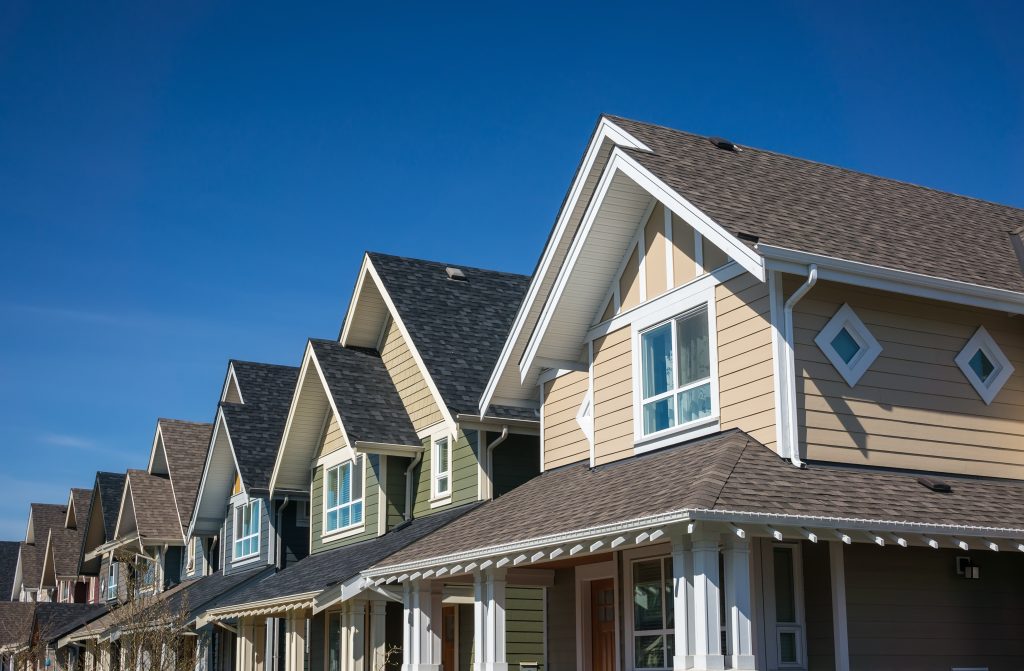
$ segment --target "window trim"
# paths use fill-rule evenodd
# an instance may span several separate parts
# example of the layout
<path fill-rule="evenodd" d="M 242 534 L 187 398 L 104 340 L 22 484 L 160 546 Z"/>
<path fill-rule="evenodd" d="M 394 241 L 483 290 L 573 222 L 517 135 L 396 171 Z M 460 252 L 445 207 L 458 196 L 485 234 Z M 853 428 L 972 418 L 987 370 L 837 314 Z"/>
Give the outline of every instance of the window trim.
<path fill-rule="evenodd" d="M 365 455 L 353 453 L 351 458 L 342 460 L 323 466 L 323 472 L 321 489 L 322 505 L 321 537 L 325 539 L 357 534 L 365 529 L 366 511 L 365 495 L 366 491 L 366 468 L 367 460 Z M 328 508 L 328 478 L 331 471 L 350 465 L 354 468 L 356 464 L 362 464 L 361 481 L 361 489 L 359 498 L 352 498 L 348 503 L 340 503 L 333 508 Z M 346 526 L 328 530 L 328 512 L 335 510 L 340 510 L 346 506 L 351 507 L 357 502 L 362 502 L 360 521 Z"/>
<path fill-rule="evenodd" d="M 623 635 L 621 649 L 627 671 L 635 671 L 635 657 L 634 640 L 637 634 L 634 627 L 633 602 L 634 581 L 632 567 L 635 562 L 657 560 L 662 563 L 667 559 L 671 565 L 672 559 L 671 549 L 663 545 L 627 550 L 622 553 L 621 587 L 621 596 L 618 600 L 616 618 L 622 623 Z M 674 609 L 674 602 L 667 602 L 663 606 L 667 618 L 668 611 Z M 674 636 L 675 628 L 662 630 L 665 636 Z M 670 671 L 673 667 L 673 659 L 667 659 L 665 668 Z M 647 671 L 648 667 L 640 667 L 640 671 Z"/>
<path fill-rule="evenodd" d="M 263 511 L 261 499 L 255 498 L 246 498 L 235 503 L 232 513 L 232 541 L 231 545 L 232 557 L 232 562 L 236 562 L 246 560 L 250 560 L 259 557 L 261 548 L 261 532 Z M 257 523 L 255 533 L 245 536 L 238 536 L 240 516 L 239 518 L 239 511 L 244 508 L 253 505 L 259 506 Z M 245 555 L 237 555 L 236 551 L 240 540 L 252 539 L 254 537 L 256 541 L 255 546 L 255 551 Z"/>
<path fill-rule="evenodd" d="M 984 326 L 980 326 L 960 351 L 955 358 L 955 362 L 967 379 L 986 405 L 990 405 L 1012 375 L 1014 371 L 1014 367 Z M 978 351 L 983 352 L 995 368 L 987 383 L 980 378 L 970 365 L 970 361 Z"/>
<path fill-rule="evenodd" d="M 849 304 L 843 303 L 814 339 L 815 343 L 848 385 L 853 389 L 884 349 Z M 844 327 L 863 349 L 850 364 L 844 361 L 832 346 L 832 342 Z"/>
<path fill-rule="evenodd" d="M 454 449 L 454 441 L 448 431 L 430 435 L 431 479 L 431 502 L 451 499 L 453 486 L 452 477 L 453 470 L 452 465 Z M 438 444 L 442 441 L 446 441 L 448 456 L 447 470 L 443 472 L 438 470 Z M 447 477 L 447 489 L 442 492 L 437 488 L 441 477 Z"/>
<path fill-rule="evenodd" d="M 718 431 L 720 426 L 720 411 L 716 304 L 715 295 L 716 284 L 699 291 L 682 295 L 667 294 L 648 305 L 654 308 L 647 311 L 631 324 L 632 367 L 634 442 L 634 453 L 638 454 L 660 448 L 683 439 L 695 438 Z M 643 398 L 642 379 L 642 361 L 641 338 L 643 334 L 702 306 L 706 308 L 708 321 L 709 378 L 712 407 L 709 416 L 648 434 L 643 433 L 643 404 L 652 400 Z M 675 395 L 684 388 L 678 388 L 670 392 Z"/>
<path fill-rule="evenodd" d="M 116 599 L 118 595 L 119 583 L 119 563 L 112 558 L 108 565 L 108 569 L 106 578 L 105 595 L 105 600 Z"/>
<path fill-rule="evenodd" d="M 800 670 L 807 668 L 806 616 L 803 585 L 804 581 L 801 544 L 797 542 L 774 542 L 769 539 L 761 539 L 761 568 L 763 600 L 763 617 L 765 624 L 766 659 L 770 660 L 768 665 L 772 668 Z M 780 623 L 776 621 L 775 609 L 776 603 L 774 572 L 774 550 L 778 547 L 786 547 L 792 551 L 795 610 L 796 623 Z M 779 659 L 780 655 L 778 634 L 783 631 L 790 631 L 797 634 L 796 651 L 798 655 L 798 661 L 794 663 L 781 663 Z"/>

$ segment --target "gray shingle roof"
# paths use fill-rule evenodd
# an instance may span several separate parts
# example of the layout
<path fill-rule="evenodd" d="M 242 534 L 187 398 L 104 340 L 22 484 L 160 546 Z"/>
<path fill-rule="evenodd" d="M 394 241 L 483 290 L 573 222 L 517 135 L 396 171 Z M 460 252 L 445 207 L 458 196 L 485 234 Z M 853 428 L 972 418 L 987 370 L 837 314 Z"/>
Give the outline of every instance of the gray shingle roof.
<path fill-rule="evenodd" d="M 730 431 L 592 469 L 585 461 L 543 473 L 503 496 L 486 503 L 437 532 L 409 546 L 379 564 L 385 566 L 483 548 L 652 515 L 687 510 L 707 510 L 866 519 L 913 523 L 1024 528 L 1024 483 L 964 477 L 942 477 L 954 487 L 951 494 L 934 493 L 917 482 L 918 474 L 875 469 L 859 469 L 815 463 L 799 470 L 741 431 Z"/>
<path fill-rule="evenodd" d="M 1024 210 L 1018 209 L 745 146 L 741 152 L 725 151 L 714 146 L 706 137 L 616 117 L 608 118 L 651 148 L 654 153 L 626 149 L 631 156 L 734 235 L 741 232 L 758 236 L 763 243 L 916 273 L 1015 291 L 1024 291 L 1024 275 L 1008 234 L 1024 226 Z M 984 250 L 985 262 L 979 264 L 975 255 L 963 253 L 965 249 Z"/>
<path fill-rule="evenodd" d="M 119 511 L 124 490 L 124 485 L 126 477 L 125 473 L 103 472 L 97 472 L 95 488 L 99 491 L 99 502 L 101 506 L 105 537 L 105 542 L 113 541 Z"/>
<path fill-rule="evenodd" d="M 445 403 L 454 413 L 474 413 L 529 283 L 529 276 L 473 268 L 464 265 L 418 260 L 370 252 L 368 254 Z M 449 280 L 445 270 L 448 265 L 462 269 L 468 281 Z"/>
<path fill-rule="evenodd" d="M 101 616 L 107 611 L 107 607 L 101 604 L 63 603 L 44 603 L 38 603 L 35 613 L 35 622 L 42 640 L 50 642 L 55 641 L 66 634 Z"/>
<path fill-rule="evenodd" d="M 18 645 L 27 642 L 30 636 L 36 604 L 32 602 L 0 602 L 0 646 Z"/>
<path fill-rule="evenodd" d="M 183 538 L 182 529 L 178 518 L 173 491 L 169 478 L 151 474 L 144 470 L 128 469 L 127 474 L 138 532 L 143 539 L 174 539 Z"/>
<path fill-rule="evenodd" d="M 42 566 L 42 560 L 44 557 L 44 548 L 38 548 L 22 541 L 19 545 L 19 554 L 22 571 L 22 580 L 25 587 L 29 589 L 34 589 L 38 587 L 41 578 Z"/>
<path fill-rule="evenodd" d="M 19 553 L 20 543 L 16 541 L 0 541 L 0 602 L 9 601 L 12 595 L 14 578 Z"/>
<path fill-rule="evenodd" d="M 213 427 L 212 423 L 201 423 L 161 418 L 158 422 L 163 440 L 170 475 L 182 528 L 187 529 L 195 505 L 207 451 L 211 439 Z"/>
<path fill-rule="evenodd" d="M 265 574 L 274 571 L 272 567 L 261 566 L 253 569 L 227 574 L 220 572 L 184 582 L 185 588 L 175 592 L 167 598 L 167 606 L 172 613 L 183 607 L 187 607 L 189 620 L 206 610 L 216 606 L 223 600 L 230 597 L 250 581 L 256 580 Z"/>
<path fill-rule="evenodd" d="M 76 529 L 68 529 L 64 527 L 51 529 L 50 546 L 53 557 L 55 576 L 60 577 L 73 577 L 79 574 L 78 568 L 84 528 Z"/>
<path fill-rule="evenodd" d="M 217 608 L 244 605 L 268 600 L 319 592 L 333 585 L 346 581 L 370 566 L 406 546 L 434 532 L 475 508 L 477 504 L 467 504 L 416 519 L 377 538 L 323 552 L 313 554 L 275 574 L 246 586 L 230 597 L 216 604 Z"/>
<path fill-rule="evenodd" d="M 420 442 L 399 394 L 378 353 L 371 350 L 344 347 L 335 341 L 321 340 L 309 340 L 350 440 L 418 446 Z"/>
<path fill-rule="evenodd" d="M 73 502 L 75 510 L 75 518 L 76 526 L 80 528 L 85 526 L 88 517 L 89 508 L 92 496 L 92 490 L 83 488 L 72 488 L 71 493 L 71 499 Z"/>
<path fill-rule="evenodd" d="M 269 483 L 298 375 L 299 369 L 295 367 L 237 361 L 232 361 L 244 404 L 224 403 L 220 405 L 226 422 L 243 483 L 247 491 L 267 490 Z"/>

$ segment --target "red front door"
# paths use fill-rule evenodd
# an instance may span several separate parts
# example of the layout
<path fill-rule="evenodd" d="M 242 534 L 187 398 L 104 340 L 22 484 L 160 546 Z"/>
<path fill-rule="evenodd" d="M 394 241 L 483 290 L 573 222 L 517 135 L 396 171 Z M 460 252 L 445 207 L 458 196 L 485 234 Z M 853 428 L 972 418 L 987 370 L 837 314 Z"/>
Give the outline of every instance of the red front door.
<path fill-rule="evenodd" d="M 591 663 L 593 671 L 614 671 L 615 643 L 615 614 L 614 581 L 609 579 L 591 582 Z"/>

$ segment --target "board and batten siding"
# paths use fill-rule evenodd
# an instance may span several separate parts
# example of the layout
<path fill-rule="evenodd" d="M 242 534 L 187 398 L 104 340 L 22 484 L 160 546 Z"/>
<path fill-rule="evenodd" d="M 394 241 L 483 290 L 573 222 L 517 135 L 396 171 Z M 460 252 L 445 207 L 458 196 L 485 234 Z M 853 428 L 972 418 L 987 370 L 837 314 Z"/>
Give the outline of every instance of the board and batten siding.
<path fill-rule="evenodd" d="M 722 430 L 739 428 L 770 448 L 776 449 L 776 433 L 772 333 L 768 286 L 751 275 L 744 273 L 717 286 L 715 291 L 717 331 L 720 423 Z"/>
<path fill-rule="evenodd" d="M 631 335 L 631 328 L 627 326 L 612 332 L 594 341 L 593 375 L 594 379 L 594 442 L 595 466 L 633 455 L 634 435 Z"/>
<path fill-rule="evenodd" d="M 798 411 L 802 452 L 808 459 L 997 477 L 1024 479 L 1024 332 L 1018 320 L 1001 313 L 828 282 L 819 282 L 796 307 L 794 318 Z M 880 355 L 854 387 L 849 387 L 813 340 L 843 303 L 848 303 L 883 347 Z M 980 326 L 984 326 L 1016 369 L 990 406 L 984 403 L 953 360 Z M 795 288 L 799 280 L 787 281 L 787 294 Z"/>
<path fill-rule="evenodd" d="M 363 532 L 336 538 L 324 538 L 324 479 L 325 469 L 322 465 L 315 468 L 312 482 L 310 511 L 311 537 L 311 553 L 321 552 L 376 537 L 378 533 L 378 523 L 379 493 L 378 489 L 380 466 L 379 455 L 366 455 L 363 460 L 364 472 Z"/>
<path fill-rule="evenodd" d="M 576 418 L 589 387 L 589 373 L 585 371 L 573 371 L 546 383 L 544 390 L 544 404 L 543 408 L 544 428 L 543 444 L 545 469 L 555 468 L 589 458 L 589 443 Z"/>
<path fill-rule="evenodd" d="M 413 506 L 413 517 L 420 517 L 453 506 L 463 505 L 478 500 L 478 451 L 479 433 L 473 429 L 458 432 L 451 454 L 451 500 L 449 504 L 431 508 L 431 468 L 432 452 L 430 438 L 423 438 L 424 453 L 420 465 L 415 469 L 413 487 L 415 494 Z"/>
<path fill-rule="evenodd" d="M 380 352 L 382 360 L 410 417 L 411 422 L 416 431 L 421 431 L 442 421 L 444 417 L 431 391 L 396 322 L 391 319 Z"/>

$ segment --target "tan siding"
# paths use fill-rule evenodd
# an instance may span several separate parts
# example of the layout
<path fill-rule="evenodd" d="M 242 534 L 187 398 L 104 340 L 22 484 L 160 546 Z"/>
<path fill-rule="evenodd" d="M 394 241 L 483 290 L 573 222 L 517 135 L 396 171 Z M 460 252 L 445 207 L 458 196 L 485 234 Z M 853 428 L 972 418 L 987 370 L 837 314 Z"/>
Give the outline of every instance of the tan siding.
<path fill-rule="evenodd" d="M 722 429 L 740 428 L 773 449 L 776 441 L 774 386 L 769 306 L 767 285 L 748 274 L 743 274 L 718 286 L 716 290 L 716 301 L 719 368 L 719 399 Z"/>
<path fill-rule="evenodd" d="M 798 305 L 794 318 L 801 447 L 810 459 L 1024 479 L 1024 334 L 1019 323 L 1003 314 L 821 281 Z M 852 307 L 883 347 L 882 353 L 854 387 L 850 388 L 816 345 L 813 339 L 844 301 Z M 1015 373 L 990 405 L 985 405 L 953 360 L 979 326 L 983 324 L 1015 367 Z"/>
<path fill-rule="evenodd" d="M 443 420 L 443 416 L 423 375 L 396 323 L 392 320 L 387 332 L 381 351 L 382 360 L 389 373 L 408 412 L 414 428 L 419 432 Z"/>
<path fill-rule="evenodd" d="M 549 469 L 589 458 L 589 444 L 576 419 L 578 413 L 589 386 L 589 374 L 585 372 L 572 372 L 553 380 L 545 385 L 544 403 L 544 468 Z"/>
<path fill-rule="evenodd" d="M 632 358 L 630 328 L 625 327 L 596 340 L 594 344 L 594 393 L 595 415 L 595 464 L 602 464 L 632 455 L 634 430 L 633 423 Z"/>
<path fill-rule="evenodd" d="M 659 204 L 654 208 L 645 228 L 644 235 L 645 253 L 644 257 L 645 273 L 646 299 L 650 300 L 665 293 L 668 288 L 666 253 L 667 241 L 665 234 L 664 214 L 663 207 Z"/>
<path fill-rule="evenodd" d="M 702 239 L 702 249 L 703 267 L 708 271 L 712 271 L 728 262 L 729 258 L 724 252 L 715 245 L 706 239 Z"/>
<path fill-rule="evenodd" d="M 346 447 L 347 443 L 336 416 L 331 410 L 330 419 L 326 427 L 318 449 L 318 458 L 330 454 Z"/>
<path fill-rule="evenodd" d="M 690 226 L 673 214 L 672 219 L 672 230 L 674 286 L 680 286 L 687 283 L 696 277 L 695 245 L 694 232 Z"/>
<path fill-rule="evenodd" d="M 620 310 L 628 309 L 640 303 L 639 262 L 638 248 L 634 247 L 632 252 L 619 279 L 620 305 Z"/>

